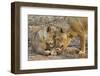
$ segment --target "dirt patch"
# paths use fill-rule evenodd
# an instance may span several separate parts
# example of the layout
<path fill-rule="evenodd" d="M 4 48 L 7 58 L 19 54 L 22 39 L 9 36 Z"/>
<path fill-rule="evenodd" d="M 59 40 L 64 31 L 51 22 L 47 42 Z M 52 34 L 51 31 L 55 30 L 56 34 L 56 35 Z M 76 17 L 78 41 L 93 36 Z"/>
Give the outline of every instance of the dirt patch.
<path fill-rule="evenodd" d="M 63 51 L 60 55 L 52 56 L 53 55 L 46 56 L 42 55 L 38 55 L 34 53 L 29 55 L 29 59 L 28 57 L 29 61 L 36 60 L 49 60 L 62 59 L 74 59 L 78 58 L 76 59 L 81 58 L 87 58 L 87 53 L 84 55 L 79 55 L 79 49 L 78 49 L 74 47 L 68 47 L 67 49 Z"/>

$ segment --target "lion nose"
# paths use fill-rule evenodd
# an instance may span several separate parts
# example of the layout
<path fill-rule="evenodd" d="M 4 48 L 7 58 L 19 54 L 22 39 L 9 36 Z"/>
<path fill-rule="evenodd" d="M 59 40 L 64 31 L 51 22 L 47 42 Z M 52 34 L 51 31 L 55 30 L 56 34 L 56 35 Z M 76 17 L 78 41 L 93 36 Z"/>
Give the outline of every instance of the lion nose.
<path fill-rule="evenodd" d="M 54 42 L 52 41 L 48 42 L 51 44 Z"/>

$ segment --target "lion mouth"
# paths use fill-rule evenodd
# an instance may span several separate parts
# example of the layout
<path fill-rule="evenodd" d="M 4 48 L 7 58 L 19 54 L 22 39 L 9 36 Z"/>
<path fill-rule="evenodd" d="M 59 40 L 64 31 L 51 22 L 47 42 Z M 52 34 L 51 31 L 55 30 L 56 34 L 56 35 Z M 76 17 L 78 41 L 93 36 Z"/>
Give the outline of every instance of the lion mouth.
<path fill-rule="evenodd" d="M 55 46 L 53 44 L 49 44 L 49 45 L 51 48 Z"/>

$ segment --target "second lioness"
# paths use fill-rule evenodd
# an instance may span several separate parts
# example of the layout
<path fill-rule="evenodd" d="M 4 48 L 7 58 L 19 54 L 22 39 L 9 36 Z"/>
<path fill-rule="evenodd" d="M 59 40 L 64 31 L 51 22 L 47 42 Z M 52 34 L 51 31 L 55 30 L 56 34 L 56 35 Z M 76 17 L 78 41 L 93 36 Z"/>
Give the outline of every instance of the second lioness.
<path fill-rule="evenodd" d="M 71 17 L 67 17 L 67 21 L 68 25 L 67 23 L 68 27 L 66 27 L 66 24 L 64 27 L 60 27 L 60 29 L 58 33 L 56 35 L 56 39 L 55 37 L 56 42 L 56 46 L 57 50 L 58 51 L 62 52 L 65 48 L 66 49 L 73 39 L 74 38 L 78 36 L 80 39 L 80 50 L 79 54 L 82 55 L 80 54 L 85 54 L 86 50 L 86 46 L 87 34 L 87 29 L 88 25 L 87 21 L 88 21 L 86 17 L 81 17 L 83 18 L 79 17 L 81 18 Z"/>

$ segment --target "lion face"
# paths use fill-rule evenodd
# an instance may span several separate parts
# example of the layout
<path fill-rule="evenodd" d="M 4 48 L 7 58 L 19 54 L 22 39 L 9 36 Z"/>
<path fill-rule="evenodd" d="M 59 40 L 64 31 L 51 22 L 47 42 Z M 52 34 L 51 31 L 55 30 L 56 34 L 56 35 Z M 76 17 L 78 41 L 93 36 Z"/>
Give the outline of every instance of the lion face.
<path fill-rule="evenodd" d="M 55 41 L 56 45 L 55 43 L 56 47 L 63 48 L 63 49 L 68 48 L 66 47 L 70 44 L 71 40 L 75 37 L 73 36 L 76 36 L 76 33 L 69 31 L 71 32 L 64 32 L 62 28 L 60 28 L 59 32 L 57 31 L 55 39 Z"/>
<path fill-rule="evenodd" d="M 62 27 L 59 32 L 57 31 L 55 39 L 55 42 L 56 48 L 59 48 L 63 50 L 63 48 L 64 50 L 67 44 L 67 37 L 66 33 L 63 32 Z"/>
<path fill-rule="evenodd" d="M 53 48 L 54 46 L 54 35 L 49 33 L 47 38 L 46 43 L 48 47 L 49 48 Z"/>
<path fill-rule="evenodd" d="M 60 35 L 56 36 L 56 47 L 63 48 L 61 49 L 65 48 L 65 47 L 67 43 L 67 35 L 65 33 L 61 33 L 63 34 L 58 34 Z"/>
<path fill-rule="evenodd" d="M 56 27 L 52 26 L 49 26 L 47 29 L 47 37 L 46 42 L 47 46 L 49 49 L 54 47 L 55 43 L 55 39 L 54 41 L 55 35 Z"/>

